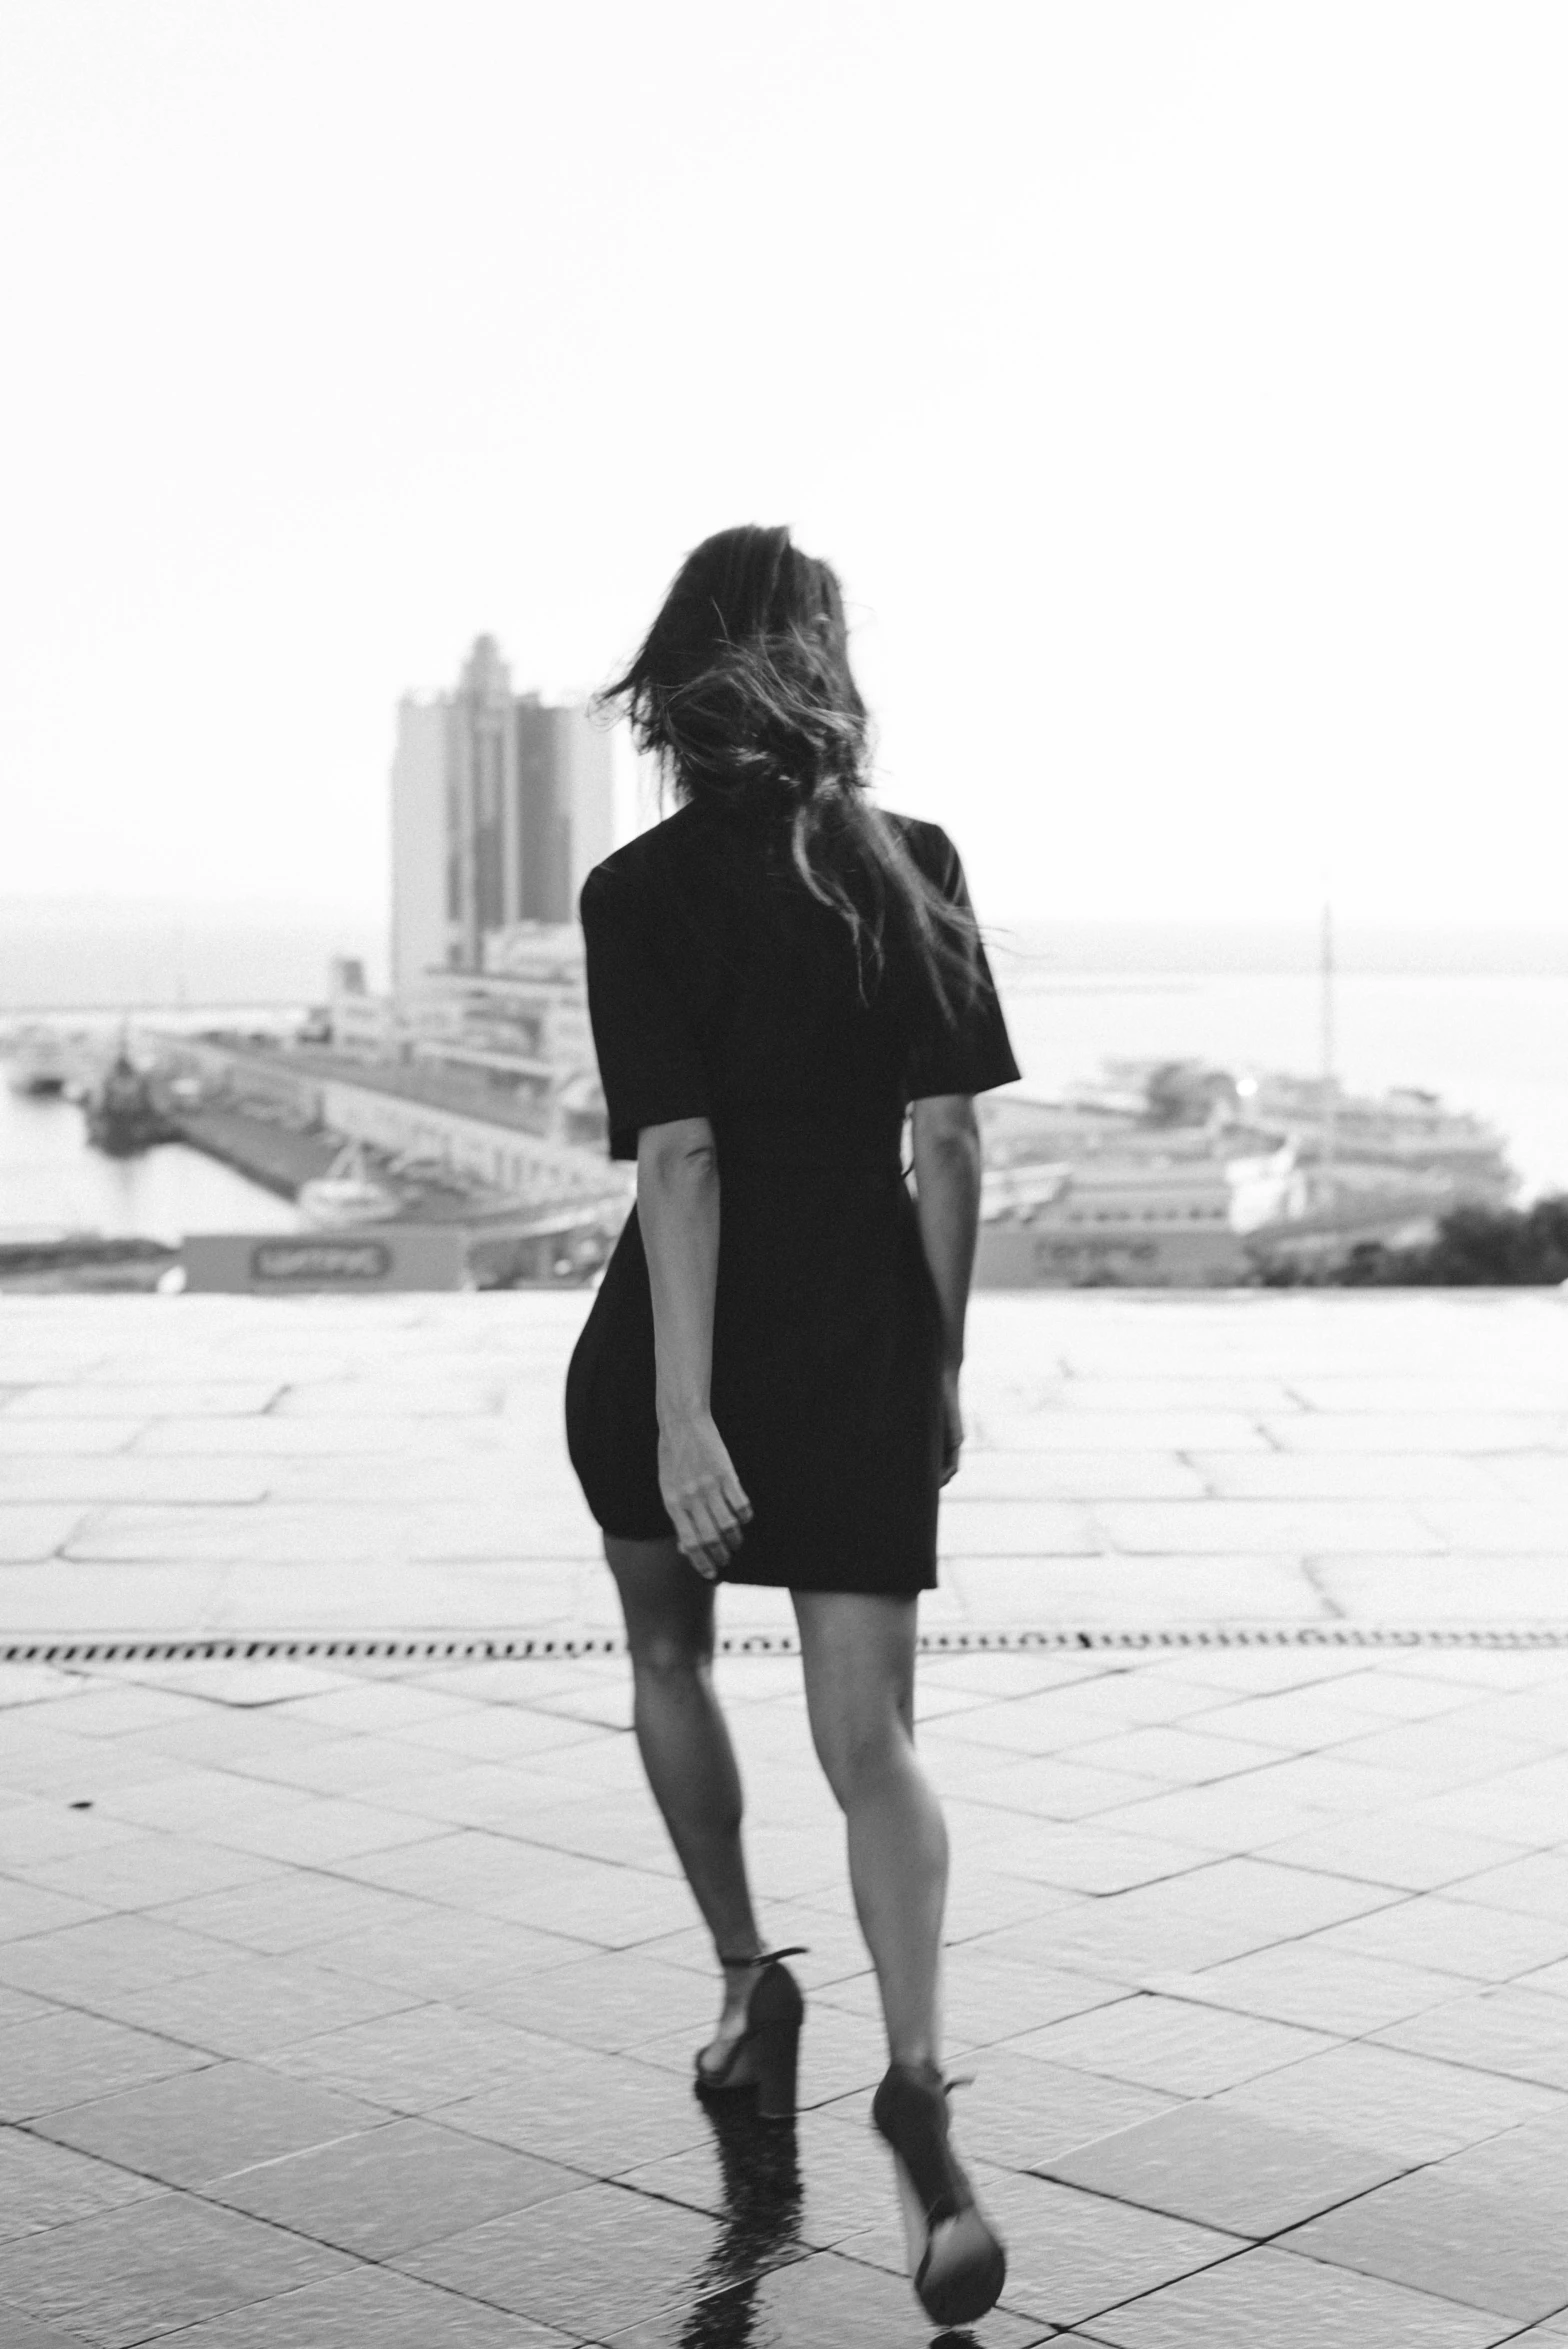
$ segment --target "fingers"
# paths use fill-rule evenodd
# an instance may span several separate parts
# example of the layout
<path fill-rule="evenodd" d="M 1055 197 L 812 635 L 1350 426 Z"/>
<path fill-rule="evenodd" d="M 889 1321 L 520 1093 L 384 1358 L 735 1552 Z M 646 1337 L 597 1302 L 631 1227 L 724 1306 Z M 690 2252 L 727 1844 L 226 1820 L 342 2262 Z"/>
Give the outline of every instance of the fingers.
<path fill-rule="evenodd" d="M 712 1581 L 740 1547 L 753 1513 L 751 1504 L 709 1413 L 680 1414 L 659 1431 L 659 1479 L 661 1495 L 680 1551 L 699 1574 Z"/>
<path fill-rule="evenodd" d="M 713 1581 L 728 1558 L 738 1551 L 754 1512 L 739 1484 L 732 1479 L 730 1493 L 716 1482 L 677 1499 L 670 1512 L 675 1522 L 678 1546 L 699 1573 Z"/>

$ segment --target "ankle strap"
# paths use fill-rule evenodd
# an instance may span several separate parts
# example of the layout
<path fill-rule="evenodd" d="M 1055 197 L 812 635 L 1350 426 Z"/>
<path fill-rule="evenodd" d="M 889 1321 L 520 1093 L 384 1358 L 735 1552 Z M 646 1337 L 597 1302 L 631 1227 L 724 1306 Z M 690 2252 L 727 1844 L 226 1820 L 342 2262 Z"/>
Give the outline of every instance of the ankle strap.
<path fill-rule="evenodd" d="M 760 1967 L 779 1962 L 787 1957 L 810 1953 L 806 1945 L 793 1945 L 752 1956 L 732 1958 L 720 1955 L 720 1965 L 734 1969 Z"/>
<path fill-rule="evenodd" d="M 889 2067 L 889 2074 L 900 2071 L 911 2073 L 933 2085 L 939 2086 L 945 2093 L 976 2084 L 975 2074 L 945 2075 L 940 2066 L 929 2060 L 919 2063 L 906 2063 L 895 2059 Z"/>

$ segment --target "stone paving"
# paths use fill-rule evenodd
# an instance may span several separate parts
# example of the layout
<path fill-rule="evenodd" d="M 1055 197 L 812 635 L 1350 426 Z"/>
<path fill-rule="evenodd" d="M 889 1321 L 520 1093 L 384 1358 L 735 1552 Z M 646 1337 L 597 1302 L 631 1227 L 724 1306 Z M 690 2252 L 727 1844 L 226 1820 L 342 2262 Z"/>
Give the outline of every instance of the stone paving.
<path fill-rule="evenodd" d="M 1568 1622 L 1568 1290 L 1498 1292 L 990 1292 L 972 1299 L 963 1390 L 969 1434 L 961 1470 L 943 1497 L 943 1584 L 923 1608 L 932 1631 L 1019 1627 Z M 0 1300 L 0 1545 L 6 1626 L 16 1634 L 485 1631 L 612 1632 L 619 1626 L 597 1536 L 565 1456 L 561 1393 L 566 1363 L 592 1297 L 583 1290 L 392 1298 L 8 1297 Z M 725 1618 L 734 1630 L 785 1630 L 791 1617 L 777 1594 L 733 1591 Z"/>
<path fill-rule="evenodd" d="M 0 1331 L 0 1621 L 58 1659 L 0 1662 L 0 2346 L 176 2342 L 206 2349 L 885 2348 L 931 2339 L 904 2277 L 888 2169 L 867 2110 L 885 2056 L 831 1806 L 810 1756 L 792 1654 L 728 1652 L 718 1663 L 752 1800 L 751 1848 L 770 1934 L 809 1943 L 802 2113 L 793 2133 L 706 2111 L 688 2075 L 715 2008 L 710 1955 L 638 1772 L 620 1656 L 327 1655 L 95 1661 L 82 1648 L 109 1633 L 578 1636 L 609 1627 L 594 1533 L 562 1471 L 558 1378 L 588 1299 L 543 1293 L 427 1300 L 7 1299 Z M 946 2009 L 961 2142 L 1011 2250 L 1003 2306 L 961 2340 L 1156 2349 L 1462 2349 L 1568 2338 L 1568 1310 L 1561 1295 L 1159 1297 L 977 1297 L 965 1383 L 971 1443 L 947 1501 L 932 1640 L 1015 1634 L 1005 1649 L 932 1648 L 921 1658 L 920 1737 L 954 1830 Z M 784 1630 L 771 1600 L 724 1593 L 725 1622 L 745 1635 Z"/>

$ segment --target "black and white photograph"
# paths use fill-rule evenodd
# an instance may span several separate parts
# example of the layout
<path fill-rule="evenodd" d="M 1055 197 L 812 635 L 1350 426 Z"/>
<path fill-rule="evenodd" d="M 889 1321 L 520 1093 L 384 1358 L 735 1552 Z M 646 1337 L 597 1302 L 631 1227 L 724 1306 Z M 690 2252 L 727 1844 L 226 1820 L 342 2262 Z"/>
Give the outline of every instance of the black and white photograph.
<path fill-rule="evenodd" d="M 1545 0 L 232 0 L 0 0 L 0 2349 L 1568 2349 L 1568 11 Z"/>

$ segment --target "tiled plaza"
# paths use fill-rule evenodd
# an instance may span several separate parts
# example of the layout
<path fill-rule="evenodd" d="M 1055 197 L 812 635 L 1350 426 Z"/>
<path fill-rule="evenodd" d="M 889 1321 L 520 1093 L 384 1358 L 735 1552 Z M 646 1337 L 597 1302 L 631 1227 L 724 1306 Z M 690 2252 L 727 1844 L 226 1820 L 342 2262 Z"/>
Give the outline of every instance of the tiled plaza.
<path fill-rule="evenodd" d="M 709 1953 L 638 1772 L 620 1655 L 419 1653 L 442 1644 L 580 1645 L 615 1628 L 596 1538 L 563 1456 L 559 1385 L 588 1295 L 534 1292 L 418 1300 L 0 1299 L 0 1719 L 0 2349 L 169 2341 L 203 2349 L 891 2348 L 932 2339 L 904 2278 L 888 2166 L 867 2111 L 885 2057 L 832 1810 L 809 1752 L 785 1607 L 766 1594 L 724 1593 L 726 1630 L 776 1647 L 719 1659 L 752 1801 L 752 1858 L 772 1935 L 809 1944 L 802 2114 L 793 2133 L 709 2113 L 690 2093 L 689 2064 L 716 2011 Z M 928 1605 L 919 1733 L 954 1831 L 947 2008 L 959 2138 L 1011 2253 L 1004 2304 L 966 2338 L 1008 2349 L 1051 2339 L 1125 2349 L 1467 2349 L 1568 2335 L 1568 1294 L 979 1295 L 971 1307 L 965 1464 L 943 1502 L 943 1588 Z M 263 1642 L 252 1658 L 153 1657 L 152 1640 Z"/>

